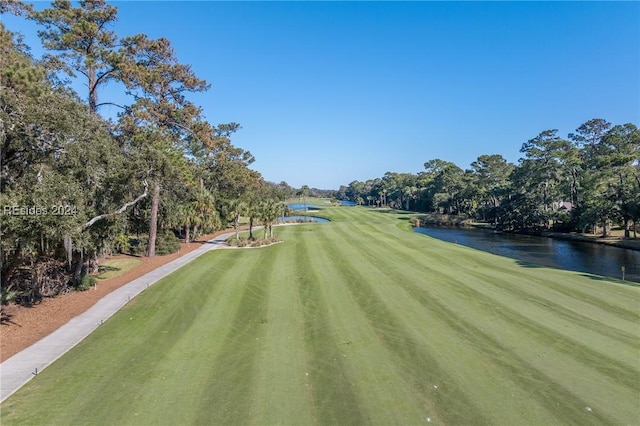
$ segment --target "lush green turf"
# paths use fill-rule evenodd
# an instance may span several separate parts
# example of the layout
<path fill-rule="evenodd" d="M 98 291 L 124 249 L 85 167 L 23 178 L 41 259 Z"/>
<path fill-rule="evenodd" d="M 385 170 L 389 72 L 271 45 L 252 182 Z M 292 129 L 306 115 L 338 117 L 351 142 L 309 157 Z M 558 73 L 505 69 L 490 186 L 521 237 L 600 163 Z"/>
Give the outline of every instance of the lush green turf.
<path fill-rule="evenodd" d="M 2 405 L 1 424 L 135 424 L 428 424 L 600 424 L 638 424 L 640 420 L 640 289 L 603 278 L 531 266 L 409 232 L 407 215 L 378 212 L 354 206 L 322 210 L 332 223 L 282 227 L 276 231 L 286 242 L 267 248 L 248 250 L 221 250 L 209 253 L 143 293 L 78 346 L 38 376 Z"/>

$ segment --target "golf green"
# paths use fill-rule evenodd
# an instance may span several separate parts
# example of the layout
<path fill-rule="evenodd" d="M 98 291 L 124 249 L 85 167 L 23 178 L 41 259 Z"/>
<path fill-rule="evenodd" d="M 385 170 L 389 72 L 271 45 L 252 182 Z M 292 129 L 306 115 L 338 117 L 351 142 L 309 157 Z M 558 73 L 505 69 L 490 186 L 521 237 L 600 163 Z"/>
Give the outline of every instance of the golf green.
<path fill-rule="evenodd" d="M 86 339 L 1 404 L 1 424 L 115 425 L 254 424 L 258 425 L 353 424 L 638 424 L 640 420 L 640 289 L 615 280 L 530 265 L 411 233 L 407 215 L 358 207 L 332 207 L 321 210 L 330 223 L 278 227 L 276 232 L 285 242 L 261 249 L 212 250 L 142 293 Z"/>

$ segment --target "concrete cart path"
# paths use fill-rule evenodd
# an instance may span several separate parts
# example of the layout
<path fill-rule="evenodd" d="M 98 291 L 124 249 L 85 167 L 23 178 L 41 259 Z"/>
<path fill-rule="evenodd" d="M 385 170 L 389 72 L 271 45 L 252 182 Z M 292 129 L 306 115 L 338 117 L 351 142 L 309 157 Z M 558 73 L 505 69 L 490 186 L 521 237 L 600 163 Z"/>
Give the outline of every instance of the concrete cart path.
<path fill-rule="evenodd" d="M 34 344 L 11 357 L 0 364 L 0 403 L 6 399 L 36 375 L 72 348 L 102 324 L 106 320 L 141 292 L 161 279 L 208 251 L 226 246 L 224 242 L 233 232 L 220 235 L 206 243 L 201 247 L 162 266 L 148 273 L 113 291 L 101 299 L 92 307 L 83 313 L 75 317 L 55 331 Z"/>

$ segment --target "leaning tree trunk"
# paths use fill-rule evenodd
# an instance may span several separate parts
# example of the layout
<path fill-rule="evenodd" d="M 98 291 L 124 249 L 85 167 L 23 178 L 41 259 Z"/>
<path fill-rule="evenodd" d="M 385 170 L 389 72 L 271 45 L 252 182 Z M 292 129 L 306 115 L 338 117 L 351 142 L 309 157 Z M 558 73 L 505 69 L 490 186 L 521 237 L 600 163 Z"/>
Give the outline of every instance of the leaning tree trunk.
<path fill-rule="evenodd" d="M 157 233 L 158 211 L 159 202 L 160 186 L 159 182 L 155 180 L 153 189 L 152 198 L 150 220 L 150 224 L 148 244 L 147 251 L 147 257 L 155 257 L 155 246 Z"/>

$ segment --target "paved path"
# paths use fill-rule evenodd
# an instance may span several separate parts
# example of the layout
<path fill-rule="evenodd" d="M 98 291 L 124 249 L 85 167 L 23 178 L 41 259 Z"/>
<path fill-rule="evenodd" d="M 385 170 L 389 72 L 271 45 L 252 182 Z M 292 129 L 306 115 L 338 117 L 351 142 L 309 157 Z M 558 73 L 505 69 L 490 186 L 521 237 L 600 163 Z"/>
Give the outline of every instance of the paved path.
<path fill-rule="evenodd" d="M 190 262 L 204 253 L 210 250 L 223 247 L 223 241 L 233 234 L 233 232 L 220 235 L 206 243 L 201 247 L 174 260 L 115 290 L 101 299 L 92 307 L 80 315 L 72 319 L 57 330 L 34 344 L 11 357 L 0 364 L 0 403 L 6 399 L 31 379 L 81 341 L 133 298 L 147 288 L 177 269 Z"/>

